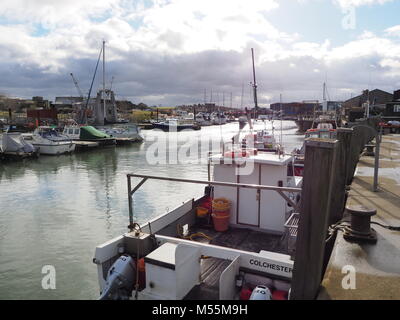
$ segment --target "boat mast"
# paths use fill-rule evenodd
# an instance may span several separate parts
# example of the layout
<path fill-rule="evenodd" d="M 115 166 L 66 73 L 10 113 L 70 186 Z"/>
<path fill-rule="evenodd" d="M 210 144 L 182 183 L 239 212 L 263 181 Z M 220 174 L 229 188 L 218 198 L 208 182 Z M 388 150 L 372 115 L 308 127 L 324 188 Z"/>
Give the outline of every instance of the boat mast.
<path fill-rule="evenodd" d="M 282 130 L 283 130 L 282 113 L 282 94 L 280 94 L 280 115 L 281 125 L 280 140 L 280 144 L 282 147 L 283 134 Z"/>
<path fill-rule="evenodd" d="M 104 119 L 106 119 L 106 100 L 105 83 L 105 40 L 103 40 L 103 111 Z"/>
<path fill-rule="evenodd" d="M 242 85 L 241 100 L 241 106 L 240 106 L 242 110 L 243 108 L 243 104 L 244 90 L 244 84 L 242 81 Z"/>
<path fill-rule="evenodd" d="M 323 86 L 323 102 L 322 109 L 323 113 L 327 112 L 328 110 L 328 105 L 326 95 L 326 84 L 324 81 Z"/>
<path fill-rule="evenodd" d="M 251 48 L 252 56 L 253 75 L 253 82 L 254 96 L 255 110 L 254 115 L 254 119 L 256 119 L 256 117 L 258 109 L 257 93 L 257 89 L 256 76 L 255 71 L 254 54 L 254 50 L 255 49 Z"/>

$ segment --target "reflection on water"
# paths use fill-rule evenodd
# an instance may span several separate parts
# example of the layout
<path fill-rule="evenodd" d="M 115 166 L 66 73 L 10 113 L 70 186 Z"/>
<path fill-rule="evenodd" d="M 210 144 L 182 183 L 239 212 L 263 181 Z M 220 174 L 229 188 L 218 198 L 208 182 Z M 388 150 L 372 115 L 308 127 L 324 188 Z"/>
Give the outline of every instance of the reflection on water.
<path fill-rule="evenodd" d="M 0 165 L 0 299 L 90 299 L 98 297 L 97 273 L 96 267 L 92 262 L 95 246 L 127 231 L 128 219 L 127 190 L 126 174 L 132 172 L 184 178 L 207 179 L 207 166 L 198 162 L 195 156 L 191 156 L 192 163 L 149 165 L 146 159 L 146 152 L 155 139 L 170 143 L 175 134 L 150 131 L 143 131 L 146 139 L 144 143 L 131 146 L 112 147 L 56 157 L 43 156 L 38 159 Z M 148 181 L 134 195 L 134 215 L 140 223 L 180 204 L 187 199 L 200 195 L 204 186 L 170 182 Z M 229 139 L 237 132 L 238 123 L 221 126 L 206 127 L 199 131 L 177 134 L 177 146 L 201 142 L 218 141 L 223 137 Z M 287 152 L 300 145 L 303 137 L 297 136 L 292 122 L 284 122 L 284 140 Z M 42 290 L 41 283 L 43 275 L 41 272 L 44 265 L 53 265 L 56 269 L 56 290 Z M 206 158 L 207 153 L 198 155 Z M 279 123 L 275 122 L 275 127 L 279 127 Z"/>

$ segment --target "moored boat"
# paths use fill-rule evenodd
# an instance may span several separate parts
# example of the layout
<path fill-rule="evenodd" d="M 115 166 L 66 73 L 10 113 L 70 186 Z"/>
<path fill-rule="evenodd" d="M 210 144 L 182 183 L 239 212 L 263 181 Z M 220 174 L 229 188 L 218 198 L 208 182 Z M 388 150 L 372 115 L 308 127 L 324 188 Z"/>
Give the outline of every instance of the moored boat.
<path fill-rule="evenodd" d="M 92 126 L 81 126 L 76 124 L 74 125 L 69 125 L 65 126 L 63 130 L 63 134 L 67 136 L 71 139 L 75 141 L 79 141 L 96 142 L 99 146 L 115 145 L 116 143 L 115 138 L 111 137 L 107 134 L 98 130 Z"/>
<path fill-rule="evenodd" d="M 21 159 L 33 157 L 38 157 L 38 149 L 33 146 L 32 144 L 27 142 L 22 135 L 22 133 L 17 131 L 13 131 L 14 127 L 13 129 L 11 125 L 6 132 L 0 135 L 0 158 L 4 160 L 13 159 Z"/>
<path fill-rule="evenodd" d="M 111 137 L 116 139 L 116 144 L 121 144 L 127 142 L 140 142 L 144 140 L 144 138 L 140 131 L 140 128 L 134 124 L 130 124 L 130 125 L 119 126 L 107 127 L 109 126 L 101 127 L 96 128 L 100 131 L 105 133 Z"/>
<path fill-rule="evenodd" d="M 24 139 L 30 143 L 36 148 L 40 154 L 49 155 L 60 155 L 66 153 L 72 153 L 75 149 L 75 145 L 73 141 L 67 136 L 59 133 L 55 128 L 48 126 L 38 126 L 33 133 L 29 134 L 23 134 Z"/>
<path fill-rule="evenodd" d="M 192 123 L 183 123 L 179 121 L 176 119 L 167 119 L 164 121 L 160 122 L 156 122 L 151 125 L 153 125 L 153 129 L 159 129 L 166 132 L 173 132 L 187 130 L 200 130 L 201 128 L 198 124 Z"/>

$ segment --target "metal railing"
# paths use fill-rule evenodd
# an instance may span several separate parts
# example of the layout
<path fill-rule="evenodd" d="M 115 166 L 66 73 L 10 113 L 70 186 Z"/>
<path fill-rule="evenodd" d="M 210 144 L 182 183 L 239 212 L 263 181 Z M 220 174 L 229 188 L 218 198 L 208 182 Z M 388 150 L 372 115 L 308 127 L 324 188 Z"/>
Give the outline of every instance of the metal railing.
<path fill-rule="evenodd" d="M 191 179 L 186 179 L 166 177 L 138 174 L 131 174 L 127 174 L 128 195 L 129 211 L 129 224 L 128 228 L 132 230 L 134 228 L 133 213 L 133 201 L 132 196 L 148 179 L 166 181 L 187 183 L 208 185 L 209 186 L 222 186 L 227 187 L 240 188 L 255 189 L 259 191 L 264 190 L 276 191 L 279 195 L 280 194 L 297 212 L 299 203 L 292 202 L 294 201 L 283 192 L 293 192 L 291 193 L 301 192 L 302 188 L 286 187 L 282 187 L 262 185 L 251 184 L 235 183 L 224 182 L 218 181 L 211 181 Z M 132 184 L 130 179 L 134 177 L 143 179 L 132 189 Z"/>

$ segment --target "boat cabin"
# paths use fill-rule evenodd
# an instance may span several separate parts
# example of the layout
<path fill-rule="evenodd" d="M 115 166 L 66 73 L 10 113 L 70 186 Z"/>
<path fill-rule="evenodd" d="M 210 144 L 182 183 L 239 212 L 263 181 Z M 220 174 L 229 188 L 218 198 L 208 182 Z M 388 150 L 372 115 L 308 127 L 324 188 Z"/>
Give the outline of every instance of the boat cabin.
<path fill-rule="evenodd" d="M 65 126 L 63 130 L 63 134 L 68 136 L 69 137 L 74 140 L 79 140 L 80 138 L 80 128 L 82 128 L 78 125 L 72 125 L 68 126 Z"/>
<path fill-rule="evenodd" d="M 336 139 L 337 134 L 337 130 L 334 127 L 332 123 L 319 123 L 317 127 L 317 128 L 307 130 L 305 136 L 305 138 L 312 138 L 331 139 Z"/>

